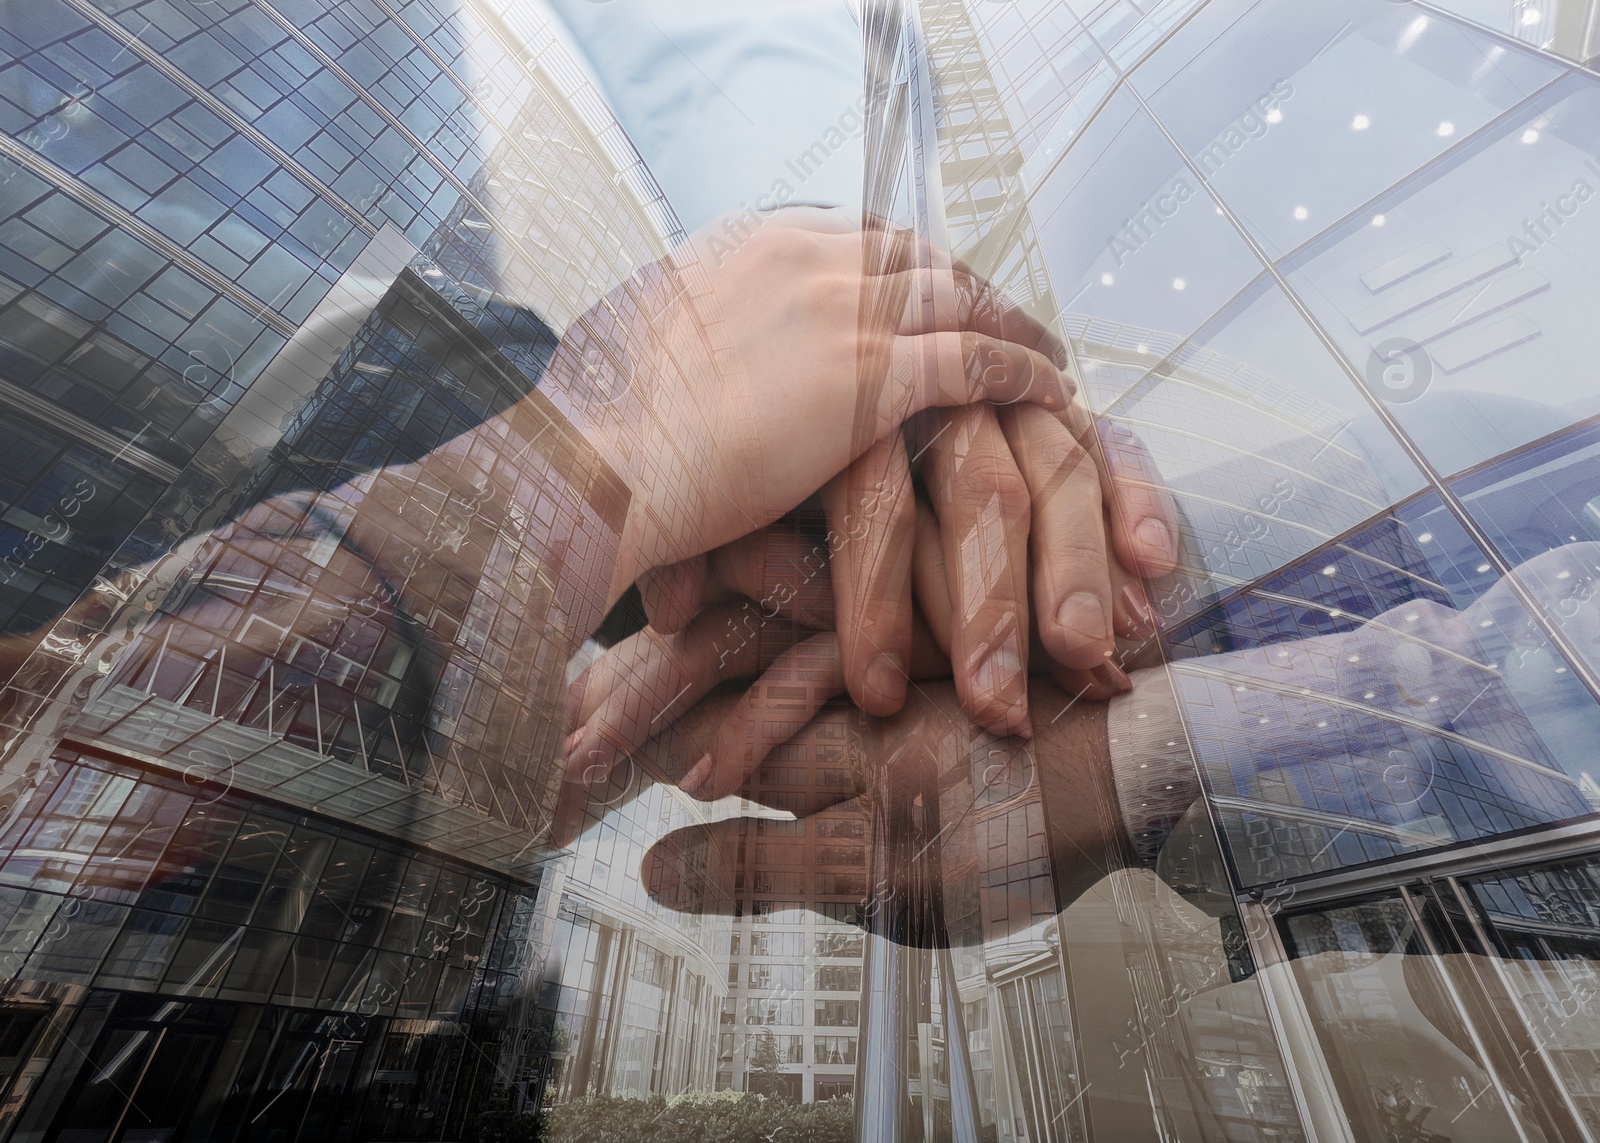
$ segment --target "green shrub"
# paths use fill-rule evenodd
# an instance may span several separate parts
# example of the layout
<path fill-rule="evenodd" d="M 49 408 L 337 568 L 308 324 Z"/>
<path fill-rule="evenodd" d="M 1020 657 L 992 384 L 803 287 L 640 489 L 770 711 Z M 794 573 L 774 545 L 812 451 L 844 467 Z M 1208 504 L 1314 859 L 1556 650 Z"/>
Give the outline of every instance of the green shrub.
<path fill-rule="evenodd" d="M 853 1102 L 848 1098 L 805 1104 L 741 1092 L 693 1093 L 667 1099 L 657 1095 L 646 1099 L 594 1097 L 558 1104 L 546 1114 L 544 1143 L 765 1143 L 773 1139 L 786 1143 L 850 1143 L 854 1138 Z"/>
<path fill-rule="evenodd" d="M 519 1112 L 513 1108 L 510 1090 L 497 1085 L 492 1091 L 486 1107 L 469 1121 L 466 1136 L 469 1143 L 541 1143 L 545 1137 L 542 1127 L 542 1116 L 536 1112 Z"/>

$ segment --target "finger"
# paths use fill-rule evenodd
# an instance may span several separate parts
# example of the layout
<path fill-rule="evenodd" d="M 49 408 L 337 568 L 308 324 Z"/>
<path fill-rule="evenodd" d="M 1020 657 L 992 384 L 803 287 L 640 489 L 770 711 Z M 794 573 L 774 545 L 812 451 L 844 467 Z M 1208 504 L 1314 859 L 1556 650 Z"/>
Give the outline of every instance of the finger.
<path fill-rule="evenodd" d="M 1113 607 L 1099 473 L 1089 454 L 1060 421 L 1045 411 L 1023 405 L 1000 409 L 998 420 L 1031 496 L 1031 524 L 1029 539 L 1035 613 L 1041 640 L 1050 657 L 1065 667 L 1090 669 L 1105 661 L 1113 650 Z"/>
<path fill-rule="evenodd" d="M 913 567 L 913 588 L 917 608 L 939 648 L 948 658 L 950 652 L 953 627 L 948 572 L 945 562 L 942 536 L 937 516 L 926 502 L 919 498 L 917 531 Z"/>
<path fill-rule="evenodd" d="M 1032 735 L 1027 712 L 1027 555 L 1030 495 L 992 408 L 983 406 L 945 412 L 951 424 L 925 449 L 925 476 L 934 512 L 938 516 L 952 606 L 951 635 L 951 668 L 964 708 L 977 724 L 997 734 Z"/>
<path fill-rule="evenodd" d="M 1165 625 L 1159 613 L 1151 603 L 1147 589 L 1140 579 L 1124 567 L 1120 559 L 1114 558 L 1109 561 L 1109 572 L 1113 613 L 1113 624 L 1116 635 L 1124 639 L 1147 641 L 1156 635 Z"/>
<path fill-rule="evenodd" d="M 1049 674 L 1058 687 L 1075 701 L 1105 702 L 1132 689 L 1131 681 L 1123 670 L 1113 662 L 1108 661 L 1090 670 L 1067 668 L 1054 663 L 1049 664 Z M 1057 711 L 1049 716 L 1052 720 L 1060 715 L 1063 711 Z"/>
<path fill-rule="evenodd" d="M 707 600 L 745 597 L 755 601 L 763 613 L 818 630 L 832 630 L 836 624 L 832 578 L 826 540 L 813 539 L 786 521 L 759 530 L 714 551 L 708 558 Z"/>
<path fill-rule="evenodd" d="M 911 572 L 916 522 L 915 500 L 903 439 L 897 433 L 877 443 L 824 489 L 823 500 L 830 522 L 831 571 L 836 602 L 837 628 L 845 678 L 854 701 L 868 714 L 885 717 L 899 710 L 905 701 L 911 647 L 913 606 Z"/>
<path fill-rule="evenodd" d="M 610 649 L 590 668 L 582 682 L 579 725 L 564 742 L 566 780 L 591 785 L 605 781 L 616 763 L 681 716 L 722 681 L 757 674 L 805 635 L 795 625 L 765 619 L 753 605 L 747 601 L 710 607 L 679 633 L 666 636 L 649 627 Z"/>
<path fill-rule="evenodd" d="M 701 608 L 706 576 L 706 561 L 704 556 L 696 556 L 674 564 L 649 570 L 637 582 L 650 626 L 663 633 L 669 634 L 681 630 Z"/>
<path fill-rule="evenodd" d="M 795 736 L 835 697 L 845 693 L 845 680 L 838 638 L 832 633 L 810 637 L 779 655 L 726 716 L 708 752 L 693 766 L 678 785 L 689 795 L 708 801 L 725 796 L 741 788 L 774 748 Z"/>
<path fill-rule="evenodd" d="M 735 700 L 730 696 L 711 696 L 689 710 L 632 756 L 638 759 L 640 771 L 661 783 L 675 783 L 701 754 Z M 555 850 L 571 845 L 579 835 L 626 801 L 641 788 L 634 766 L 618 766 L 602 781 L 562 780 L 546 844 Z"/>
<path fill-rule="evenodd" d="M 915 617 L 931 643 L 930 651 L 950 657 L 950 598 L 949 577 L 944 566 L 944 542 L 939 535 L 939 520 L 928 505 L 917 499 L 917 541 L 912 558 L 912 592 L 915 598 Z M 1116 560 L 1111 560 L 1109 569 L 1114 629 L 1122 639 L 1147 640 L 1163 628 L 1162 616 L 1150 604 L 1149 594 L 1142 583 Z M 914 651 L 914 663 L 923 664 L 912 668 L 912 678 L 923 679 L 919 671 L 926 671 L 926 654 L 919 661 Z M 1042 644 L 1038 650 L 1046 652 Z"/>
<path fill-rule="evenodd" d="M 1065 410 L 1077 388 L 1068 376 L 1038 350 L 970 331 L 943 331 L 893 337 L 889 344 L 886 364 L 889 372 L 878 399 L 878 439 L 914 414 L 928 408 L 964 406 L 983 401 L 1002 404 L 1028 402 L 1056 412 Z M 871 361 L 864 363 L 864 370 L 871 369 Z"/>
<path fill-rule="evenodd" d="M 967 330 L 1036 350 L 1064 370 L 1071 363 L 1065 344 L 1046 327 L 987 280 L 960 263 L 952 263 L 947 255 L 939 256 L 924 246 L 922 255 L 929 260 L 922 265 L 897 272 L 902 280 L 896 293 L 905 297 L 897 332 L 904 334 Z"/>
<path fill-rule="evenodd" d="M 1169 574 L 1177 565 L 1178 511 L 1141 440 L 1133 430 L 1103 418 L 1095 418 L 1082 401 L 1080 392 L 1057 417 L 1095 460 L 1106 506 L 1107 522 L 1116 559 L 1112 565 L 1113 587 L 1121 590 L 1119 566 L 1137 577 L 1155 579 Z M 1148 606 L 1148 598 L 1141 588 L 1132 597 L 1117 604 L 1128 624 L 1140 624 L 1140 599 Z M 1157 621 L 1157 611 L 1150 609 L 1150 621 Z"/>
<path fill-rule="evenodd" d="M 759 819 L 747 817 L 678 829 L 655 844 L 647 854 L 640 870 L 647 892 L 659 904 L 684 913 L 733 915 L 743 894 L 740 887 L 752 883 L 752 875 L 820 868 L 839 859 L 838 848 L 864 846 L 869 833 L 869 803 L 864 799 L 854 798 L 818 812 L 805 819 L 811 824 L 798 861 L 772 862 L 769 847 L 753 843 Z M 862 853 L 861 869 L 866 867 L 866 854 Z"/>
<path fill-rule="evenodd" d="M 1139 436 L 1128 426 L 1102 418 L 1098 428 L 1107 474 L 1113 547 L 1123 566 L 1149 579 L 1169 574 L 1177 564 L 1178 519 L 1175 502 L 1161 480 L 1154 463 Z"/>

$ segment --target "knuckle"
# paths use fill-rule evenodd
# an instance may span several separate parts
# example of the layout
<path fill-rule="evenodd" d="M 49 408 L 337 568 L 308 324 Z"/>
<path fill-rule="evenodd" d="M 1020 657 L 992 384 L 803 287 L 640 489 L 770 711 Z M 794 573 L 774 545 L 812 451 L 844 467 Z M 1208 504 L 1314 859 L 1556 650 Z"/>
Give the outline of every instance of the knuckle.
<path fill-rule="evenodd" d="M 1000 510 L 1007 515 L 1022 515 L 1028 513 L 1031 503 L 1030 489 L 1022 476 L 1013 466 L 1007 465 L 996 468 L 990 486 L 998 498 Z"/>
<path fill-rule="evenodd" d="M 1059 425 L 1057 430 L 1040 434 L 1032 439 L 1023 454 L 1039 475 L 1047 480 L 1077 476 L 1098 480 L 1095 469 L 1088 452 L 1072 434 Z"/>
<path fill-rule="evenodd" d="M 1028 487 L 1021 474 L 1013 464 L 998 459 L 969 456 L 964 463 L 953 465 L 947 485 L 949 505 L 961 513 L 973 513 L 995 507 L 1004 515 L 1027 513 L 1031 499 Z"/>
<path fill-rule="evenodd" d="M 1084 541 L 1071 532 L 1064 532 L 1060 529 L 1047 529 L 1040 542 L 1047 553 L 1046 564 L 1056 587 L 1062 596 L 1076 589 L 1091 589 L 1102 595 L 1107 594 L 1106 577 L 1107 559 L 1105 551 L 1095 543 Z M 1086 583 L 1084 573 L 1086 568 L 1099 583 Z"/>

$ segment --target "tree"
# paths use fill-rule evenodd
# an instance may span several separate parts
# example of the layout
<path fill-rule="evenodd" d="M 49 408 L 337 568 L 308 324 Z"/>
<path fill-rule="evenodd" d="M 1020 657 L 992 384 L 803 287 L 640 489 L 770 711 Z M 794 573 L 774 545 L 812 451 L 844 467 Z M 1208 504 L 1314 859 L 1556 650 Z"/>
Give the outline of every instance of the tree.
<path fill-rule="evenodd" d="M 782 1090 L 782 1061 L 775 1036 L 770 1029 L 764 1029 L 760 1036 L 755 1039 L 752 1046 L 748 1063 L 749 1090 L 765 1094 L 774 1094 Z"/>

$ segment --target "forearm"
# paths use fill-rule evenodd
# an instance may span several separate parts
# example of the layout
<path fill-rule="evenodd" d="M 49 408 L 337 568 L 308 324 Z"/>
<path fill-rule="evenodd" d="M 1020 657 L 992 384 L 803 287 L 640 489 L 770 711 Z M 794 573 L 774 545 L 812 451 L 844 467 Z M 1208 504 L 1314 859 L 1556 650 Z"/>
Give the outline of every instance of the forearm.
<path fill-rule="evenodd" d="M 446 579 L 456 621 L 476 599 L 480 604 L 504 603 L 487 621 L 539 625 L 560 636 L 565 659 L 598 624 L 627 583 L 620 576 L 624 525 L 630 499 L 629 489 L 587 439 L 537 390 L 501 414 L 440 446 L 415 463 L 370 472 L 313 501 L 342 539 L 395 588 L 403 607 L 416 614 L 428 611 Z"/>
<path fill-rule="evenodd" d="M 1044 723 L 1035 746 L 1058 895 L 1063 908 L 1108 873 L 1120 868 L 1137 867 L 1162 871 L 1161 852 L 1173 829 L 1201 796 L 1200 780 L 1166 666 L 1132 672 L 1133 690 L 1106 703 L 1076 703 L 1054 722 Z M 1035 679 L 1036 702 L 1044 698 Z"/>
<path fill-rule="evenodd" d="M 1031 700 L 1039 712 L 1066 709 L 1053 719 L 1040 718 L 1033 747 L 1059 907 L 1064 908 L 1105 876 L 1133 862 L 1111 764 L 1113 749 L 1108 731 L 1108 704 L 1080 700 L 1067 705 L 1070 699 L 1051 683 L 1037 677 L 1033 680 Z"/>

